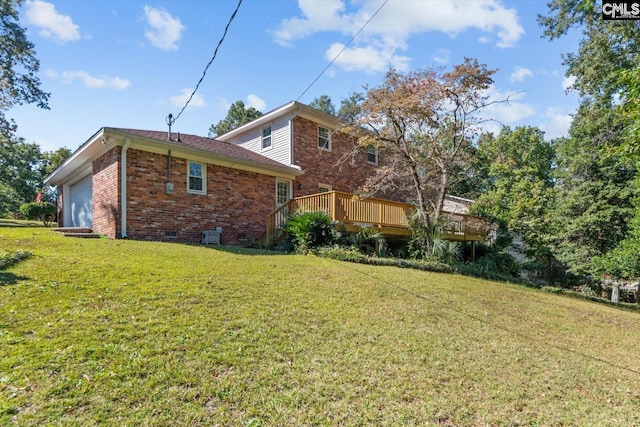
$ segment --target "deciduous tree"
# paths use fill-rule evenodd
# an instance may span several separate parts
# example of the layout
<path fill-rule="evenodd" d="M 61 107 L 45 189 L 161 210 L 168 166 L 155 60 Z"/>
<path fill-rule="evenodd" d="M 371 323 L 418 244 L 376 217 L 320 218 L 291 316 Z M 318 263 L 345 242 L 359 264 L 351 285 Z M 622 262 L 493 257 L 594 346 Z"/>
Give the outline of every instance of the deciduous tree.
<path fill-rule="evenodd" d="M 323 95 L 318 98 L 316 98 L 308 105 L 315 109 L 326 113 L 335 116 L 336 114 L 335 107 L 332 102 L 330 97 L 327 95 Z"/>
<path fill-rule="evenodd" d="M 23 0 L 1 0 L 0 5 L 0 132 L 7 137 L 11 137 L 16 128 L 15 122 L 4 114 L 14 106 L 29 103 L 35 103 L 38 107 L 48 109 L 49 94 L 40 89 L 40 82 L 36 74 L 39 69 L 39 63 L 35 55 L 34 44 L 27 39 L 25 29 L 20 26 L 18 8 Z"/>
<path fill-rule="evenodd" d="M 214 138 L 237 128 L 263 115 L 264 114 L 253 107 L 246 107 L 243 101 L 239 100 L 234 103 L 231 106 L 226 117 L 215 125 L 211 125 L 208 135 L 209 137 Z"/>
<path fill-rule="evenodd" d="M 554 199 L 552 174 L 555 154 L 552 144 L 544 140 L 544 133 L 536 127 L 517 127 L 513 130 L 505 126 L 497 136 L 488 133 L 480 136 L 476 155 L 473 161 L 474 171 L 481 187 L 482 193 L 473 206 L 475 213 L 498 225 L 506 238 L 498 240 L 507 244 L 511 243 L 514 236 L 521 236 L 523 243 L 522 252 L 529 260 L 536 261 L 539 269 L 544 269 L 549 273 L 553 273 L 554 261 L 548 246 L 549 213 L 552 209 Z"/>
<path fill-rule="evenodd" d="M 426 230 L 432 230 L 442 213 L 445 198 L 457 166 L 468 161 L 467 150 L 478 133 L 482 118 L 478 115 L 488 103 L 486 92 L 492 82 L 492 76 L 495 72 L 476 60 L 467 58 L 463 63 L 455 66 L 449 71 L 430 69 L 403 74 L 392 69 L 387 72 L 386 79 L 380 86 L 368 89 L 364 95 L 360 113 L 351 124 L 344 125 L 340 130 L 355 135 L 360 135 L 359 144 L 362 148 L 375 147 L 385 158 L 385 165 L 379 168 L 377 174 L 369 180 L 365 190 L 372 193 L 388 190 L 408 191 L 420 214 Z"/>

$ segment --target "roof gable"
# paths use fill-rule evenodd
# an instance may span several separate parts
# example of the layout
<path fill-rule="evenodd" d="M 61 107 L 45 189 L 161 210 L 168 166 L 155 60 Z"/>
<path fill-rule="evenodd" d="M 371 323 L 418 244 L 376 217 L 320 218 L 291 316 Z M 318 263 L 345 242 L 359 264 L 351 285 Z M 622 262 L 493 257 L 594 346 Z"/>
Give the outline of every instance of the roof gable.
<path fill-rule="evenodd" d="M 276 121 L 283 117 L 288 117 L 292 119 L 297 116 L 300 116 L 315 122 L 321 125 L 333 128 L 337 126 L 338 120 L 336 117 L 318 110 L 296 101 L 291 101 L 235 129 L 216 137 L 218 140 L 227 141 L 233 140 L 238 136 L 245 133 L 264 126 L 269 123 Z"/>

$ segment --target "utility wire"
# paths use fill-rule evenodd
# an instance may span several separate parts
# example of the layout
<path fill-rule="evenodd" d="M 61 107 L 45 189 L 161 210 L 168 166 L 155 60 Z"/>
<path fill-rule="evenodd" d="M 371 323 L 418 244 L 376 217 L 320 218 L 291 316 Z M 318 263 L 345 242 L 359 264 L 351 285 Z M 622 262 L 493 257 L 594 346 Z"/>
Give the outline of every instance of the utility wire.
<path fill-rule="evenodd" d="M 479 322 L 503 331 L 520 337 L 531 342 L 545 346 L 552 347 L 560 351 L 570 353 L 577 356 L 614 367 L 622 371 L 626 371 L 635 374 L 640 374 L 640 370 L 632 368 L 610 360 L 583 352 L 561 345 L 548 343 L 545 339 L 539 338 L 507 327 L 464 311 L 450 304 L 439 302 L 433 298 L 430 298 L 416 291 L 406 288 L 395 283 L 362 270 L 346 263 L 339 263 L 332 259 L 328 259 L 329 262 L 342 266 L 358 273 L 382 284 L 398 290 L 419 299 L 427 301 L 432 304 L 447 310 L 453 311 Z"/>
<path fill-rule="evenodd" d="M 168 124 L 171 125 L 177 121 L 177 120 L 185 110 L 196 93 L 200 85 L 204 79 L 209 68 L 212 64 L 216 57 L 219 49 L 227 34 L 230 25 L 234 19 L 236 15 L 243 0 L 239 0 L 237 5 L 228 22 L 224 30 L 223 34 L 216 47 L 213 55 L 211 59 L 206 66 L 201 77 L 192 93 L 187 101 L 176 117 L 172 117 L 169 114 L 168 120 Z"/>
<path fill-rule="evenodd" d="M 363 25 L 355 34 L 351 39 L 335 57 L 331 61 L 320 73 L 308 86 L 296 100 L 299 101 L 306 93 L 317 81 L 329 68 L 346 49 L 364 29 L 379 12 L 386 5 L 389 0 L 385 0 L 382 4 L 376 11 Z"/>

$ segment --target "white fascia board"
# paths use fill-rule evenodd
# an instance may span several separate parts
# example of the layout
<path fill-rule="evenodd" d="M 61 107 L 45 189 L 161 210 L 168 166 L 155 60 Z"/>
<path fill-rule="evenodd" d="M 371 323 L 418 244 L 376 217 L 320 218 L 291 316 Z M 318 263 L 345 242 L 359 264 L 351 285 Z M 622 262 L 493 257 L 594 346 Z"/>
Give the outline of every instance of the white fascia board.
<path fill-rule="evenodd" d="M 280 117 L 291 116 L 290 119 L 297 115 L 315 122 L 328 128 L 335 129 L 338 124 L 338 119 L 331 115 L 317 110 L 296 101 L 293 101 L 275 109 L 256 119 L 233 130 L 214 138 L 221 141 L 229 141 L 245 133 L 261 127 L 275 121 Z"/>
<path fill-rule="evenodd" d="M 44 185 L 58 185 L 67 183 L 71 179 L 78 176 L 79 169 L 83 174 L 85 170 L 91 166 L 91 162 L 97 157 L 113 147 L 106 143 L 104 127 L 102 128 L 86 141 L 67 159 L 53 172 L 44 180 Z"/>
<path fill-rule="evenodd" d="M 214 139 L 222 141 L 228 141 L 246 132 L 263 126 L 271 122 L 276 118 L 289 114 L 297 109 L 298 107 L 303 105 L 296 101 L 292 101 L 265 114 L 256 119 L 224 134 L 215 137 Z"/>

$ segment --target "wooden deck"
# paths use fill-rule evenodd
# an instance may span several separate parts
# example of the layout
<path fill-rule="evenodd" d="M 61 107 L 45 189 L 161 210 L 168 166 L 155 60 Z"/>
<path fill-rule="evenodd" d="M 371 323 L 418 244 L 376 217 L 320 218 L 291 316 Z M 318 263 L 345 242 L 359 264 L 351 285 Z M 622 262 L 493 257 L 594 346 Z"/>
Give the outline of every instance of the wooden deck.
<path fill-rule="evenodd" d="M 411 235 L 407 219 L 414 213 L 414 207 L 410 204 L 375 198 L 366 198 L 353 194 L 335 191 L 294 198 L 274 211 L 267 217 L 267 241 L 271 240 L 278 229 L 282 227 L 290 214 L 300 210 L 305 211 L 326 211 L 332 219 L 343 224 L 347 232 L 356 233 L 366 226 L 376 227 L 386 238 L 407 238 Z M 444 212 L 449 221 L 442 231 L 443 239 L 457 241 L 485 241 L 488 229 L 485 222 L 479 218 L 467 215 Z"/>

